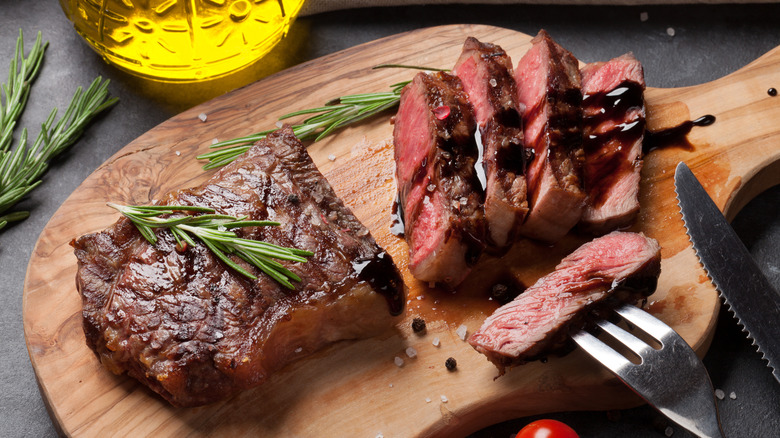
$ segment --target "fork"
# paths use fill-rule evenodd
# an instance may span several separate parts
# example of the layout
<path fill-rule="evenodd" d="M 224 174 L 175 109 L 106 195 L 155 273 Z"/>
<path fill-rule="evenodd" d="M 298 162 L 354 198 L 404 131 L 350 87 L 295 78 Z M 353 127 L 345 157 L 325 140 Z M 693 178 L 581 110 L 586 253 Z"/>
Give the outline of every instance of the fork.
<path fill-rule="evenodd" d="M 648 313 L 632 305 L 625 304 L 613 310 L 624 320 L 639 329 L 661 345 L 657 349 L 615 324 L 603 319 L 596 321 L 596 326 L 639 356 L 640 363 L 636 364 L 589 332 L 583 329 L 573 334 L 572 339 L 591 356 L 601 363 L 648 403 L 679 426 L 700 437 L 723 438 L 712 384 L 704 366 L 689 345 L 671 328 Z"/>

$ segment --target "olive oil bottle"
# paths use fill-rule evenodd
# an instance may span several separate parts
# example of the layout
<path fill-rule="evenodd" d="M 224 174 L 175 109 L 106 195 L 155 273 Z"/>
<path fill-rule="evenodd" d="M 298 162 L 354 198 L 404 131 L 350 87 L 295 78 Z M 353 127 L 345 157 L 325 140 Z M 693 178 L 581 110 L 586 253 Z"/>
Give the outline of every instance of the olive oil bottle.
<path fill-rule="evenodd" d="M 60 0 L 61 6 L 79 34 L 108 62 L 137 75 L 166 82 L 197 82 L 221 76 L 239 70 L 268 53 L 285 35 L 302 5 L 303 0 Z"/>

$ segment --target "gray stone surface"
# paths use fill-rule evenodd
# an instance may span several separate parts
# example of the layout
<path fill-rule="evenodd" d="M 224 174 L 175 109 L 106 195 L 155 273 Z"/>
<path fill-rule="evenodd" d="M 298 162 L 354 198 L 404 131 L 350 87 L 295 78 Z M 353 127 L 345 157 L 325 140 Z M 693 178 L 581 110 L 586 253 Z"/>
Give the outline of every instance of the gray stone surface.
<path fill-rule="evenodd" d="M 110 93 L 121 98 L 121 104 L 92 124 L 79 144 L 55 162 L 41 184 L 18 208 L 31 209 L 32 217 L 0 232 L 0 341 L 4 354 L 0 358 L 0 437 L 42 437 L 57 435 L 39 392 L 26 348 L 22 322 L 22 291 L 28 261 L 39 233 L 58 207 L 77 186 L 106 159 L 136 137 L 184 109 L 292 65 L 381 37 L 421 27 L 457 23 L 493 24 L 532 34 L 545 27 L 559 42 L 584 61 L 604 60 L 631 50 L 644 63 L 649 87 L 680 87 L 710 81 L 740 68 L 780 43 L 779 5 L 669 6 L 635 7 L 451 6 L 372 9 L 337 12 L 298 19 L 286 40 L 264 60 L 231 78 L 197 86 L 165 86 L 146 83 L 104 64 L 76 35 L 55 1 L 0 0 L 0 78 L 5 78 L 18 29 L 23 28 L 28 48 L 39 29 L 50 43 L 44 65 L 21 122 L 33 136 L 53 105 L 64 109 L 77 85 L 86 85 L 98 74 L 111 79 Z M 777 436 L 780 425 L 780 387 L 727 312 L 722 312 L 712 348 L 705 359 L 715 385 L 728 394 L 720 403 L 725 431 L 729 437 Z M 775 186 L 748 205 L 733 222 L 774 285 L 780 284 L 780 190 Z M 544 415 L 565 420 L 584 437 L 664 437 L 665 423 L 651 408 L 644 407 L 617 412 L 588 412 Z M 533 418 L 525 418 L 497 425 L 473 435 L 477 437 L 508 437 Z M 649 13 L 648 21 L 639 21 L 642 11 Z M 732 390 L 738 397 L 734 400 L 727 397 Z M 674 437 L 688 435 L 675 429 Z M 667 33 L 667 28 L 674 28 L 674 37 Z"/>

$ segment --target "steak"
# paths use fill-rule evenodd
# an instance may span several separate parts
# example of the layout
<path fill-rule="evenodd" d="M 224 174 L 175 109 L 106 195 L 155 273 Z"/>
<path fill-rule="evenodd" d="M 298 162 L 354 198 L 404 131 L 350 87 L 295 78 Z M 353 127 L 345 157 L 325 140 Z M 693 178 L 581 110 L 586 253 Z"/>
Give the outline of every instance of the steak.
<path fill-rule="evenodd" d="M 523 142 L 522 123 L 517 103 L 517 93 L 511 60 L 500 46 L 482 42 L 470 36 L 464 44 L 462 53 L 453 70 L 460 79 L 473 107 L 483 150 L 482 164 L 485 175 L 485 190 L 484 211 L 490 243 L 498 247 L 505 247 L 514 241 L 519 227 L 528 212 L 525 175 L 525 150 Z"/>
<path fill-rule="evenodd" d="M 157 230 L 158 242 L 152 247 L 129 220 L 121 218 L 106 230 L 80 237 L 72 242 L 78 262 L 77 285 L 83 304 L 83 326 L 87 342 L 107 368 L 117 374 L 128 373 L 176 406 L 197 406 L 221 400 L 266 381 L 273 372 L 338 340 L 369 337 L 393 326 L 405 302 L 402 279 L 390 256 L 378 246 L 368 231 L 335 194 L 289 126 L 256 143 L 246 154 L 227 166 L 199 187 L 172 192 L 159 200 L 159 204 L 208 206 L 223 214 L 280 222 L 281 226 L 237 228 L 238 236 L 313 251 L 307 263 L 280 262 L 302 279 L 292 291 L 236 257 L 234 261 L 258 277 L 256 281 L 238 274 L 201 245 L 181 249 L 168 230 Z"/>
<path fill-rule="evenodd" d="M 533 148 L 534 157 L 528 165 L 526 176 L 530 211 L 519 232 L 525 236 L 548 242 L 555 242 L 565 235 L 580 219 L 585 200 L 580 176 L 583 157 L 582 142 L 582 100 L 580 74 L 576 58 L 569 52 L 557 44 L 543 29 L 532 41 L 533 45 L 519 62 L 515 72 L 518 94 L 518 101 L 523 112 L 524 139 L 527 147 Z"/>
<path fill-rule="evenodd" d="M 632 54 L 627 54 L 604 63 L 587 64 L 581 71 L 582 79 L 584 122 L 584 147 L 583 186 L 589 198 L 579 225 L 584 230 L 598 234 L 631 225 L 639 210 L 638 192 L 642 159 L 642 145 L 645 127 L 645 112 L 643 96 L 645 84 L 642 66 Z"/>
<path fill-rule="evenodd" d="M 625 302 L 634 303 L 654 292 L 660 272 L 660 247 L 656 241 L 641 234 L 616 231 L 585 244 L 563 259 L 553 272 L 543 277 L 512 301 L 496 310 L 468 340 L 470 344 L 497 366 L 503 375 L 505 367 L 519 365 L 565 347 L 570 334 L 582 328 L 589 312 L 614 308 L 619 303 Z"/>
<path fill-rule="evenodd" d="M 483 193 L 474 167 L 479 155 L 474 136 L 476 126 L 472 109 L 458 77 L 444 72 L 432 74 L 420 73 L 401 92 L 399 108 L 394 120 L 393 140 L 400 208 L 403 214 L 404 234 L 409 246 L 410 257 L 409 268 L 413 276 L 422 281 L 442 283 L 451 287 L 457 286 L 469 273 L 472 265 L 476 262 L 484 246 L 484 216 L 482 212 Z"/>

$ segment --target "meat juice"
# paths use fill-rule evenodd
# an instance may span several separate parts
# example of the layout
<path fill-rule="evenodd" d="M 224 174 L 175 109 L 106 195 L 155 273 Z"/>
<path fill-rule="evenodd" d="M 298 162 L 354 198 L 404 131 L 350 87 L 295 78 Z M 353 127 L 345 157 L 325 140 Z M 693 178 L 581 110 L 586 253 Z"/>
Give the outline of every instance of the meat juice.
<path fill-rule="evenodd" d="M 81 36 L 108 62 L 137 75 L 167 82 L 196 82 L 224 75 L 242 68 L 263 56 L 284 37 L 302 5 L 304 0 L 64 0 L 60 0 L 63 10 Z"/>

